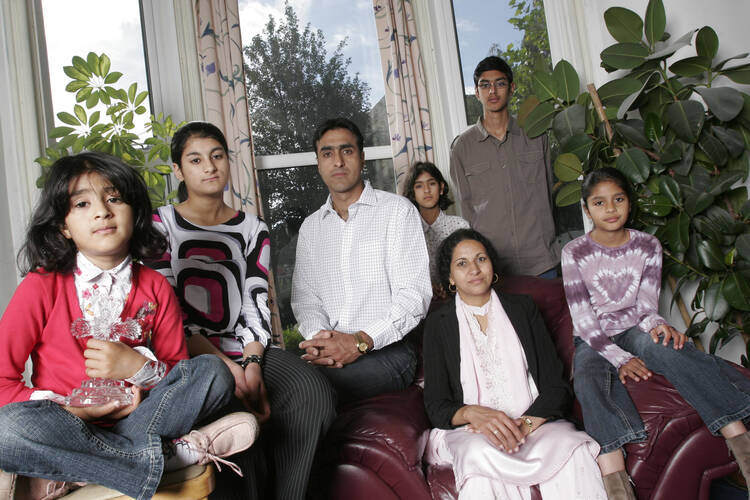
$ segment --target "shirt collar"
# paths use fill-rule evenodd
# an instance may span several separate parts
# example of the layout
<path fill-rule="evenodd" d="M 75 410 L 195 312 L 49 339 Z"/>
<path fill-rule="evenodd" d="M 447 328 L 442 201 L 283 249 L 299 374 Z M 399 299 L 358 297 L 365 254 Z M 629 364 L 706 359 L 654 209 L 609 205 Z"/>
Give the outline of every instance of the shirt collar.
<path fill-rule="evenodd" d="M 487 139 L 490 135 L 484 126 L 482 120 L 481 114 L 476 123 L 476 129 L 477 133 L 475 135 L 478 142 L 481 142 Z M 519 136 L 521 133 L 521 129 L 517 121 L 513 116 L 509 116 L 508 128 L 507 129 L 509 135 Z M 506 138 L 507 141 L 507 135 Z"/>
<path fill-rule="evenodd" d="M 441 220 L 444 216 L 444 212 L 440 209 L 438 216 L 432 224 L 432 225 L 428 224 L 420 215 L 420 220 L 422 224 L 423 231 L 426 232 L 431 228 L 437 225 Z"/>
<path fill-rule="evenodd" d="M 349 209 L 357 204 L 361 204 L 374 206 L 377 205 L 377 196 L 369 181 L 365 179 L 364 184 L 364 188 L 358 200 L 350 205 Z M 323 207 L 324 209 L 323 218 L 330 214 L 338 215 L 333 205 L 330 193 Z"/>
<path fill-rule="evenodd" d="M 79 251 L 77 255 L 76 269 L 74 272 L 78 280 L 85 282 L 89 282 L 94 281 L 104 274 L 109 274 L 116 279 L 123 282 L 130 281 L 132 258 L 129 254 L 121 263 L 109 270 L 103 270 L 94 264 Z"/>

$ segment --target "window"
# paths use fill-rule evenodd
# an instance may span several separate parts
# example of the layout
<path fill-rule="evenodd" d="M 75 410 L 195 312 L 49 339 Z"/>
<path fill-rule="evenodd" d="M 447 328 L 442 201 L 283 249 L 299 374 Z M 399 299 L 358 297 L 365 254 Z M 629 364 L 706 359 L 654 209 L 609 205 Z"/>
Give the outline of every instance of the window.
<path fill-rule="evenodd" d="M 473 77 L 474 68 L 484 58 L 490 55 L 497 55 L 507 60 L 514 71 L 514 80 L 517 84 L 517 89 L 511 102 L 511 110 L 514 115 L 520 104 L 531 92 L 530 74 L 539 68 L 551 71 L 551 62 L 542 0 L 517 0 L 486 2 L 475 0 L 453 0 L 455 22 L 465 94 L 465 104 L 468 124 L 474 124 L 481 114 L 481 105 L 475 97 Z"/>
<path fill-rule="evenodd" d="M 70 66 L 73 56 L 85 57 L 91 51 L 98 55 L 105 53 L 111 59 L 112 67 L 124 74 L 118 84 L 137 82 L 139 92 L 148 89 L 139 0 L 125 0 L 107 3 L 100 0 L 42 0 L 42 8 L 51 94 L 56 126 L 62 125 L 56 115 L 62 111 L 71 112 L 76 103 L 75 94 L 64 90 L 70 79 L 63 71 L 63 66 Z M 151 113 L 148 100 L 141 103 L 148 108 L 147 112 L 134 118 L 134 132 L 144 138 L 146 131 L 145 125 Z"/>
<path fill-rule="evenodd" d="M 372 3 L 368 1 L 322 0 L 315 2 L 264 0 L 239 0 L 240 18 L 243 40 L 249 103 L 258 178 L 265 218 L 271 233 L 272 262 L 282 325 L 285 329 L 295 324 L 290 304 L 292 272 L 294 267 L 297 235 L 302 221 L 325 202 L 328 192 L 317 172 L 312 137 L 317 125 L 326 118 L 344 116 L 356 122 L 364 134 L 366 164 L 364 175 L 375 188 L 396 192 L 385 103 L 384 86 Z"/>

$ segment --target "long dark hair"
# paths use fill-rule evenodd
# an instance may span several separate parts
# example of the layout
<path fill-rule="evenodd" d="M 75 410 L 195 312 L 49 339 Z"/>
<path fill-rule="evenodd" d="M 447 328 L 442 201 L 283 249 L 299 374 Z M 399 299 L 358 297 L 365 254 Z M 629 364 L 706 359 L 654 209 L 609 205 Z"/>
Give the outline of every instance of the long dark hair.
<path fill-rule="evenodd" d="M 449 290 L 450 268 L 453 252 L 458 244 L 466 240 L 473 240 L 481 243 L 484 247 L 495 272 L 499 269 L 499 258 L 496 250 L 490 241 L 484 235 L 473 229 L 467 228 L 463 228 L 455 231 L 448 236 L 441 244 L 438 250 L 438 259 L 437 264 L 440 283 L 445 290 Z"/>
<path fill-rule="evenodd" d="M 181 159 L 188 140 L 193 137 L 208 138 L 215 139 L 223 148 L 226 154 L 228 154 L 228 145 L 225 136 L 219 128 L 209 122 L 197 121 L 187 123 L 177 131 L 172 138 L 171 143 L 171 156 L 172 162 L 176 164 L 181 168 Z M 182 202 L 188 199 L 188 193 L 184 181 L 181 181 L 178 186 L 178 200 Z"/>
<path fill-rule="evenodd" d="M 449 187 L 442 174 L 438 168 L 433 163 L 427 162 L 416 162 L 413 167 L 407 185 L 406 197 L 418 208 L 420 208 L 415 198 L 414 189 L 414 185 L 420 175 L 425 172 L 434 178 L 437 182 L 443 186 L 440 193 L 438 201 L 438 205 L 441 210 L 445 210 L 453 204 L 452 200 L 448 197 Z"/>
<path fill-rule="evenodd" d="M 102 152 L 85 152 L 61 158 L 52 165 L 27 231 L 26 239 L 18 255 L 18 264 L 22 274 L 42 269 L 47 272 L 71 272 L 75 266 L 77 249 L 74 242 L 63 235 L 61 229 L 70 210 L 70 188 L 77 178 L 88 173 L 97 173 L 109 181 L 118 192 L 123 201 L 133 209 L 134 230 L 129 245 L 129 253 L 136 260 L 158 258 L 166 249 L 166 239 L 152 224 L 152 209 L 146 184 L 137 172 L 118 158 Z"/>

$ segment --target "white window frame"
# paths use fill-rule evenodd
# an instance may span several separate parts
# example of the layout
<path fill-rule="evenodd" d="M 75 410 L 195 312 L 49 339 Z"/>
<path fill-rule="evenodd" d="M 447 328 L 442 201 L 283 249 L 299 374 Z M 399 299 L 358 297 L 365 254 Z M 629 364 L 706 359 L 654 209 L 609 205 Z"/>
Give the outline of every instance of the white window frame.
<path fill-rule="evenodd" d="M 317 166 L 317 159 L 314 151 L 306 152 L 272 155 L 255 155 L 255 161 L 256 169 L 261 170 L 278 169 L 309 166 Z M 365 161 L 387 159 L 392 160 L 392 149 L 390 145 L 384 146 L 364 147 Z M 394 189 L 395 187 L 395 176 L 394 178 Z"/>

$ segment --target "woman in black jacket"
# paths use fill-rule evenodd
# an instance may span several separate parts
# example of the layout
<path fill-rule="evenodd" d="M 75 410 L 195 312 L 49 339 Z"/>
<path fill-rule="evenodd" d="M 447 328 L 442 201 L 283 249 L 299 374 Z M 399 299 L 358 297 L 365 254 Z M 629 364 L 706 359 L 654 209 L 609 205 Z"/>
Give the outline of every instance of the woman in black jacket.
<path fill-rule="evenodd" d="M 453 465 L 460 498 L 528 498 L 530 487 L 537 483 L 544 498 L 606 499 L 595 458 L 600 448 L 590 437 L 563 419 L 572 405 L 571 389 L 564 378 L 562 366 L 538 309 L 529 297 L 494 293 L 492 286 L 498 278 L 494 270 L 497 259 L 495 250 L 486 238 L 474 230 L 462 229 L 449 236 L 441 245 L 438 264 L 441 281 L 446 290 L 456 293 L 455 299 L 428 317 L 424 336 L 425 404 L 427 413 L 434 427 L 430 434 L 426 454 L 429 463 Z"/>

